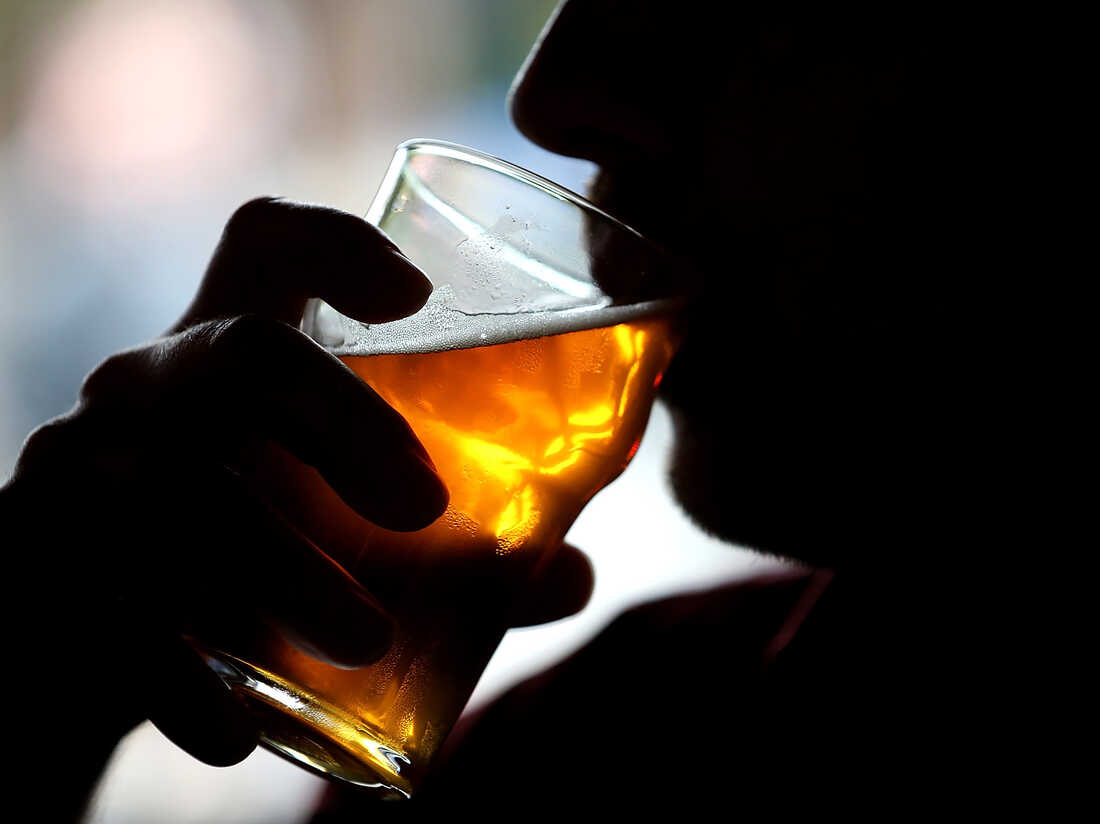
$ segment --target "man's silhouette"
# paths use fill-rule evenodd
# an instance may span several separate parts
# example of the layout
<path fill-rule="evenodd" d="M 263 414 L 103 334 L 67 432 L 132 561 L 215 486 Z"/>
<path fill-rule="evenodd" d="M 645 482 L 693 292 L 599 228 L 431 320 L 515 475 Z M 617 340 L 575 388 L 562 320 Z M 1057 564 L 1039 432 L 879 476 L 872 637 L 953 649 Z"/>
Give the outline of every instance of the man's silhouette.
<path fill-rule="evenodd" d="M 720 23 L 706 10 L 657 1 L 573 0 L 562 5 L 524 66 L 511 97 L 513 119 L 528 136 L 550 149 L 596 161 L 592 199 L 699 266 L 706 291 L 661 391 L 678 422 L 671 484 L 688 514 L 720 537 L 808 563 L 806 573 L 676 598 L 630 610 L 574 658 L 520 686 L 467 725 L 446 763 L 404 815 L 467 801 L 516 811 L 521 804 L 567 802 L 592 792 L 618 803 L 721 798 L 762 805 L 825 797 L 870 799 L 888 791 L 894 807 L 952 784 L 975 741 L 965 723 L 965 673 L 953 652 L 961 633 L 932 561 L 969 553 L 976 528 L 968 496 L 986 472 L 974 450 L 968 346 L 958 309 L 965 236 L 949 193 L 960 172 L 956 138 L 970 127 L 962 120 L 945 129 L 958 68 L 941 24 L 823 12 L 784 21 L 730 7 Z M 166 337 L 109 359 L 87 378 L 77 409 L 33 433 L 0 500 L 4 529 L 35 534 L 34 550 L 17 555 L 12 580 L 43 582 L 13 651 L 46 712 L 22 736 L 28 761 L 51 759 L 76 723 L 82 742 L 52 803 L 73 814 L 119 736 L 144 717 L 207 763 L 232 764 L 256 744 L 253 721 L 178 638 L 198 621 L 248 624 L 262 613 L 319 657 L 348 666 L 374 661 L 388 642 L 388 619 L 371 597 L 246 483 L 252 454 L 270 440 L 315 467 L 363 517 L 427 524 L 444 509 L 447 494 L 411 431 L 377 397 L 295 329 L 306 297 L 320 296 L 348 315 L 373 323 L 412 313 L 428 295 L 423 277 L 387 240 L 362 221 L 340 213 L 260 199 L 233 216 L 193 305 Z M 582 556 L 569 549 L 516 623 L 564 615 L 582 605 L 592 580 Z M 328 442 L 331 420 L 347 419 L 368 435 L 354 445 Z M 334 797 L 322 817 L 359 816 L 355 803 Z"/>

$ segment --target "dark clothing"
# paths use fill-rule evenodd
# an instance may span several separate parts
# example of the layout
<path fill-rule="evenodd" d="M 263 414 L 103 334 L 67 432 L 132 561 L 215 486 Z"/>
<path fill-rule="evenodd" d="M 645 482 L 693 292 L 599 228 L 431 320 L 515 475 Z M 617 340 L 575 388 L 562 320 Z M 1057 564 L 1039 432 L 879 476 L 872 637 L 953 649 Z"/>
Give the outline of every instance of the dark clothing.
<path fill-rule="evenodd" d="M 390 806 L 399 817 L 418 811 L 563 809 L 591 804 L 641 811 L 668 803 L 682 809 L 718 802 L 735 810 L 836 806 L 897 814 L 932 802 L 951 783 L 953 754 L 960 737 L 933 682 L 939 679 L 929 657 L 934 621 L 916 621 L 911 596 L 877 582 L 861 583 L 830 572 L 803 572 L 751 580 L 643 605 L 622 614 L 591 643 L 560 664 L 524 682 L 455 731 L 462 738 L 412 802 Z M 364 806 L 346 803 L 355 797 L 332 793 L 318 821 L 342 820 L 341 811 Z"/>

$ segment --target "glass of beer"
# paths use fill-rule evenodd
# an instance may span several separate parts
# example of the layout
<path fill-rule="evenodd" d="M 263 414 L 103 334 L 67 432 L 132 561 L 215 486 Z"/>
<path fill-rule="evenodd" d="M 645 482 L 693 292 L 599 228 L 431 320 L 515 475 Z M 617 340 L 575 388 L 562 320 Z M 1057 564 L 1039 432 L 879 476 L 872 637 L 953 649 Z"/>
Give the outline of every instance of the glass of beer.
<path fill-rule="evenodd" d="M 377 527 L 350 510 L 313 470 L 288 458 L 279 470 L 284 488 L 289 478 L 301 530 L 370 590 L 397 620 L 396 640 L 380 662 L 351 671 L 320 663 L 273 633 L 244 652 L 205 650 L 209 663 L 257 711 L 265 746 L 313 770 L 393 798 L 409 798 L 458 717 L 506 629 L 508 609 L 556 549 L 586 502 L 624 469 L 638 447 L 658 385 L 674 351 L 687 271 L 644 237 L 570 191 L 510 163 L 454 144 L 419 139 L 401 144 L 367 215 L 433 280 L 434 292 L 420 313 L 396 322 L 366 326 L 315 300 L 307 311 L 302 328 L 361 377 L 412 425 L 451 493 L 445 514 L 426 529 L 402 534 Z"/>

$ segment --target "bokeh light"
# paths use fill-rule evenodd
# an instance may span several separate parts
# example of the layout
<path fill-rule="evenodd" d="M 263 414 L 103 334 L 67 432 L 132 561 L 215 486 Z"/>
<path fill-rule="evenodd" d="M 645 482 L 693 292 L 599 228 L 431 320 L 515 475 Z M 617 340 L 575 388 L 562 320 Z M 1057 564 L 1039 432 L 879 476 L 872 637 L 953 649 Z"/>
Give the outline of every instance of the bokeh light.
<path fill-rule="evenodd" d="M 123 190 L 130 204 L 205 183 L 195 171 L 227 170 L 254 146 L 269 116 L 263 95 L 259 95 L 260 52 L 255 36 L 231 4 L 209 0 L 175 3 L 158 0 L 108 0 L 77 9 L 56 28 L 51 44 L 40 53 L 22 122 L 25 155 L 40 167 L 34 171 L 55 188 L 57 197 L 78 197 L 93 203 L 112 200 L 115 192 Z"/>

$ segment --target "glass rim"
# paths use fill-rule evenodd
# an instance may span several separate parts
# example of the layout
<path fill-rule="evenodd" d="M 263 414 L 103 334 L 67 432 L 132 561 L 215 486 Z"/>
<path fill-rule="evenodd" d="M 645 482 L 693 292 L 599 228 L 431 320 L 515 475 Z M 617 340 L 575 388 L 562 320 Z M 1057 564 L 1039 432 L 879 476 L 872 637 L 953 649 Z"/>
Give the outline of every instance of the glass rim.
<path fill-rule="evenodd" d="M 395 155 L 404 152 L 420 152 L 465 161 L 519 179 L 544 191 L 554 197 L 567 202 L 583 211 L 595 214 L 615 227 L 626 232 L 662 253 L 667 254 L 663 247 L 626 223 L 577 193 L 535 172 L 491 154 L 454 142 L 431 138 L 411 138 L 400 143 L 395 150 Z"/>

